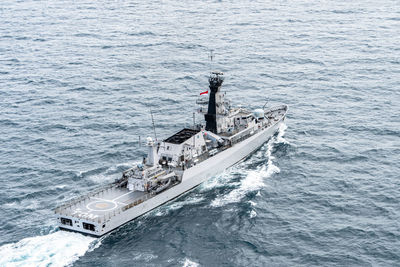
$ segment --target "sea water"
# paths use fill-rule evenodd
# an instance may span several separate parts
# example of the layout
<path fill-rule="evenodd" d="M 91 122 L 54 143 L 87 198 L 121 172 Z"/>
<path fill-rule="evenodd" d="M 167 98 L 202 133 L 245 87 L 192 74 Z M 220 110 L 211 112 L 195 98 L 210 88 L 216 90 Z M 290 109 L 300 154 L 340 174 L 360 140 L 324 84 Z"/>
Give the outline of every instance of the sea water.
<path fill-rule="evenodd" d="M 0 266 L 359 266 L 394 266 L 400 264 L 400 179 L 400 49 L 400 17 L 398 1 L 247 1 L 86 1 L 28 1 L 2 0 L 0 7 Z M 224 90 L 233 103 L 251 109 L 282 104 L 289 104 L 288 118 L 277 134 L 257 151 L 236 165 L 172 202 L 162 206 L 100 239 L 57 230 L 52 210 L 61 203 L 120 177 L 121 173 L 142 159 L 147 150 L 137 142 L 153 135 L 150 108 L 154 115 L 158 139 L 167 137 L 183 127 L 192 125 L 192 113 L 199 93 L 207 90 L 207 74 L 214 69 L 225 72 Z M 210 50 L 214 50 L 213 62 L 208 57 Z"/>

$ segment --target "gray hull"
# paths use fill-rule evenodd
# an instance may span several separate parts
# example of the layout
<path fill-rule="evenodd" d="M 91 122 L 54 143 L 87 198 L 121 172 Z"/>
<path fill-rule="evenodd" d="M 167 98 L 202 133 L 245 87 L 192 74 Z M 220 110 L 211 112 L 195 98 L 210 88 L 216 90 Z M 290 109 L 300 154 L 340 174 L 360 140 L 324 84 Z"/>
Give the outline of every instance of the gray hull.
<path fill-rule="evenodd" d="M 268 127 L 256 133 L 248 138 L 221 152 L 184 171 L 182 181 L 178 184 L 154 196 L 149 197 L 146 195 L 140 203 L 136 203 L 127 209 L 123 207 L 134 192 L 125 191 L 121 189 L 110 188 L 109 191 L 104 191 L 90 195 L 78 202 L 71 204 L 67 208 L 56 210 L 57 221 L 60 221 L 60 217 L 71 220 L 73 225 L 58 222 L 61 229 L 70 230 L 97 236 L 101 236 L 140 216 L 194 188 L 211 177 L 217 175 L 258 149 L 276 133 L 285 118 L 286 111 L 284 115 Z M 91 212 L 90 208 L 93 204 L 101 201 L 112 202 L 114 206 L 104 210 L 108 213 L 95 215 L 91 214 L 82 215 L 81 211 L 87 209 Z M 82 226 L 84 223 L 94 225 L 93 229 L 84 229 Z"/>

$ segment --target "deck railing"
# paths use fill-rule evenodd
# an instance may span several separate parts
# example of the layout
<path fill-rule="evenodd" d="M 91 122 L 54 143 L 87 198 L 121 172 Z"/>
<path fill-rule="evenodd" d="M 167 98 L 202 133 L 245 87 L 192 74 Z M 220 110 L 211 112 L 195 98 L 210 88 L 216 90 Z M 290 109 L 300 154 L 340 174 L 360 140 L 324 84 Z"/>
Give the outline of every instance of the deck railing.
<path fill-rule="evenodd" d="M 136 206 L 153 197 L 153 194 L 148 193 L 123 206 L 108 212 L 102 216 L 98 217 L 90 216 L 85 214 L 73 213 L 73 207 L 79 205 L 84 204 L 88 201 L 93 197 L 100 196 L 102 192 L 112 189 L 118 186 L 111 184 L 105 187 L 99 188 L 92 192 L 83 196 L 71 199 L 62 205 L 56 208 L 54 212 L 57 214 L 73 217 L 99 223 L 99 224 L 111 219 L 113 217 L 120 214 L 125 211 Z"/>
<path fill-rule="evenodd" d="M 103 216 L 103 217 L 101 221 L 100 222 L 100 217 L 98 223 L 105 222 L 115 216 L 120 214 L 125 211 L 136 206 L 153 197 L 154 197 L 154 195 L 150 193 L 148 193 L 146 194 L 126 205 L 114 210 L 109 212 Z"/>
<path fill-rule="evenodd" d="M 100 196 L 101 193 L 107 190 L 109 190 L 117 186 L 113 184 L 111 184 L 98 188 L 91 192 L 85 195 L 74 198 L 66 202 L 62 205 L 58 207 L 53 211 L 61 215 L 72 216 L 90 221 L 95 221 L 95 219 L 91 218 L 90 217 L 83 214 L 72 215 L 72 208 L 77 205 L 83 203 L 87 201 L 92 197 Z"/>

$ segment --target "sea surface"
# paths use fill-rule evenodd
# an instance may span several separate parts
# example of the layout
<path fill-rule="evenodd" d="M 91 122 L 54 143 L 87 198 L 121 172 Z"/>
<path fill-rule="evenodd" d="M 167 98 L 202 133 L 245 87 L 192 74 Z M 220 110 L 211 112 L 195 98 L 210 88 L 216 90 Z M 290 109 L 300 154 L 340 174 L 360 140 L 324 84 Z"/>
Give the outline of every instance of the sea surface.
<path fill-rule="evenodd" d="M 364 1 L 285 1 L 175 1 L 96 1 L 82 0 L 72 1 L 2 0 L 0 4 L 0 266 L 340 266 L 400 266 L 400 5 L 398 0 Z M 153 112 L 158 138 L 166 137 L 192 123 L 192 115 L 198 95 L 207 89 L 207 79 L 210 68 L 225 72 L 224 89 L 234 105 L 255 108 L 285 104 L 289 105 L 288 118 L 277 134 L 257 151 L 241 162 L 172 202 L 161 207 L 101 238 L 95 238 L 57 230 L 52 210 L 61 203 L 120 177 L 121 173 L 141 160 L 146 149 L 138 143 L 139 137 L 153 136 L 150 108 Z M 211 63 L 208 56 L 213 49 L 215 56 Z"/>

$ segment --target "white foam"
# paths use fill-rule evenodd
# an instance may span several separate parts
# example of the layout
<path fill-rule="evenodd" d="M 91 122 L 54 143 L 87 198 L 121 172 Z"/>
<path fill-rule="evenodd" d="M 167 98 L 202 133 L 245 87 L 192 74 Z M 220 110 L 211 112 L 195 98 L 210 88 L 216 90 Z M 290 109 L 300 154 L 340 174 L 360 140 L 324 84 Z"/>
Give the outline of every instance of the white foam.
<path fill-rule="evenodd" d="M 168 211 L 177 210 L 181 208 L 186 205 L 195 204 L 205 200 L 204 197 L 198 196 L 199 195 L 195 195 L 193 196 L 181 201 L 176 201 L 169 204 L 165 206 L 160 207 L 156 212 L 154 215 L 157 216 L 164 216 L 170 212 Z"/>
<path fill-rule="evenodd" d="M 184 267 L 195 267 L 199 266 L 199 264 L 186 258 L 185 259 L 183 266 Z"/>
<path fill-rule="evenodd" d="M 253 218 L 257 216 L 257 214 L 255 210 L 251 210 L 250 213 L 250 218 Z"/>
<path fill-rule="evenodd" d="M 279 173 L 280 171 L 280 169 L 278 167 L 274 165 L 272 160 L 275 159 L 271 154 L 272 152 L 273 146 L 272 142 L 269 142 L 268 145 L 266 153 L 266 158 L 267 156 L 268 160 L 267 164 L 268 166 L 265 173 L 265 176 L 268 177 L 275 173 Z"/>
<path fill-rule="evenodd" d="M 209 179 L 202 183 L 199 187 L 200 192 L 204 192 L 213 189 L 226 186 L 227 182 L 229 182 L 236 173 L 238 173 L 238 166 L 236 165 L 216 176 Z M 230 185 L 238 185 L 238 183 L 230 183 Z"/>
<path fill-rule="evenodd" d="M 96 174 L 88 176 L 89 179 L 94 182 L 98 184 L 102 184 L 106 182 L 111 182 L 115 180 L 115 179 L 119 177 L 119 175 L 113 174 L 115 175 L 110 175 L 99 173 L 101 174 Z"/>
<path fill-rule="evenodd" d="M 202 192 L 217 188 L 226 186 L 228 182 L 232 186 L 237 186 L 242 183 L 235 183 L 229 182 L 235 174 L 241 174 L 246 171 L 244 169 L 245 166 L 252 163 L 252 161 L 246 160 L 247 161 L 242 161 L 238 163 L 222 173 L 202 183 L 199 187 L 200 191 Z M 279 168 L 272 164 L 272 159 L 275 158 L 271 156 L 272 148 L 274 143 L 287 142 L 283 137 L 285 130 L 288 127 L 284 124 L 282 124 L 279 129 L 278 136 L 271 139 L 268 143 L 266 154 L 263 155 L 264 151 L 259 149 L 253 156 L 252 154 L 252 159 L 254 160 L 262 158 L 266 156 L 268 159 L 268 166 L 266 175 L 269 176 L 273 173 L 279 172 Z M 281 140 L 278 142 L 277 139 Z"/>
<path fill-rule="evenodd" d="M 199 197 L 195 195 L 196 196 L 187 199 L 183 201 L 175 202 L 174 202 L 166 207 L 170 208 L 168 209 L 174 210 L 179 209 L 186 205 L 199 203 L 200 202 L 204 200 L 204 198 L 203 197 Z"/>
<path fill-rule="evenodd" d="M 105 172 L 107 174 L 112 174 L 116 172 L 118 172 L 119 167 L 131 168 L 135 166 L 140 163 L 142 162 L 140 161 L 133 161 L 135 162 L 131 162 L 119 163 L 114 165 L 108 168 Z"/>
<path fill-rule="evenodd" d="M 98 247 L 100 242 L 96 242 L 97 239 L 76 233 L 62 231 L 58 231 L 46 235 L 27 238 L 23 239 L 17 243 L 7 244 L 0 247 L 0 266 L 65 266 L 71 264 L 86 253 L 93 246 Z"/>
<path fill-rule="evenodd" d="M 15 201 L 11 201 L 13 202 L 10 202 L 3 204 L 3 207 L 10 208 L 14 208 L 19 207 L 19 204 Z"/>
<path fill-rule="evenodd" d="M 284 137 L 285 132 L 288 127 L 287 126 L 285 123 L 282 123 L 279 128 L 278 133 L 276 140 L 277 143 L 289 144 L 289 143 Z"/>
<path fill-rule="evenodd" d="M 216 207 L 222 206 L 231 203 L 237 202 L 241 200 L 245 195 L 248 192 L 257 190 L 264 186 L 263 179 L 263 171 L 261 170 L 259 171 L 249 171 L 247 174 L 246 178 L 242 180 L 239 187 L 233 190 L 228 194 L 222 197 L 216 199 L 211 202 L 211 206 Z"/>
<path fill-rule="evenodd" d="M 132 257 L 132 260 L 135 261 L 144 260 L 146 262 L 150 262 L 150 261 L 158 258 L 158 255 L 150 254 L 152 253 L 135 252 L 134 255 L 136 255 Z"/>
<path fill-rule="evenodd" d="M 136 162 L 131 162 L 119 163 L 112 166 L 108 168 L 104 171 L 100 173 L 96 174 L 88 175 L 88 178 L 94 182 L 100 184 L 102 184 L 106 182 L 111 182 L 121 177 L 122 174 L 118 171 L 119 167 L 126 167 L 127 169 L 137 165 L 139 163 L 141 163 L 141 161 L 134 161 Z M 82 177 L 82 175 L 87 172 L 85 171 L 79 171 L 79 177 Z"/>
<path fill-rule="evenodd" d="M 215 207 L 219 207 L 231 203 L 239 202 L 248 192 L 256 191 L 260 189 L 265 186 L 264 179 L 270 177 L 272 174 L 281 172 L 279 168 L 273 164 L 274 157 L 270 154 L 272 153 L 273 145 L 277 139 L 273 138 L 267 143 L 267 149 L 264 155 L 268 158 L 267 165 L 262 166 L 257 170 L 253 170 L 247 171 L 246 178 L 242 180 L 238 188 L 234 189 L 228 194 L 221 197 L 217 198 L 211 202 L 211 206 Z M 243 169 L 242 173 L 246 171 Z"/>
<path fill-rule="evenodd" d="M 257 203 L 253 201 L 250 200 L 249 202 L 252 207 L 253 205 L 253 207 L 257 205 Z"/>

